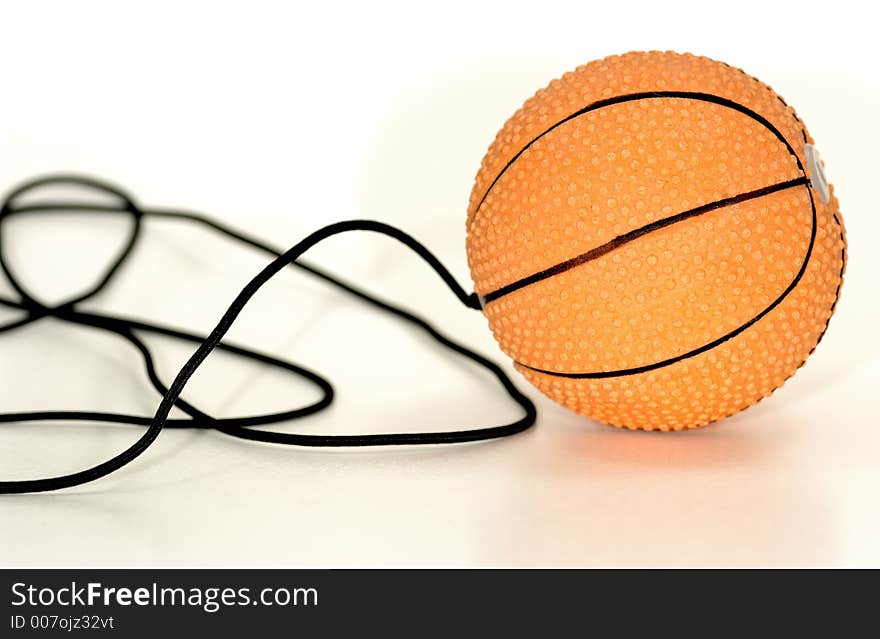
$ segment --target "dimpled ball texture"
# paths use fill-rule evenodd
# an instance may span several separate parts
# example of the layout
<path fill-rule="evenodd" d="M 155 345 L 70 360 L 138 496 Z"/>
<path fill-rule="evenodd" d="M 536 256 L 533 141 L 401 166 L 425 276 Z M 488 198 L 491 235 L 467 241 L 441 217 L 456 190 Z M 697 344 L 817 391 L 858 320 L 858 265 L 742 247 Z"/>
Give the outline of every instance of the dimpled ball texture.
<path fill-rule="evenodd" d="M 504 124 L 483 160 L 471 196 L 467 220 L 467 254 L 473 280 L 494 336 L 519 371 L 547 396 L 575 412 L 607 424 L 631 429 L 680 430 L 708 424 L 747 408 L 773 392 L 800 368 L 822 338 L 838 299 L 846 260 L 844 228 L 833 189 L 821 196 L 804 145 L 814 143 L 797 114 L 771 88 L 738 69 L 703 57 L 664 52 L 636 52 L 592 62 L 558 79 L 532 97 Z"/>

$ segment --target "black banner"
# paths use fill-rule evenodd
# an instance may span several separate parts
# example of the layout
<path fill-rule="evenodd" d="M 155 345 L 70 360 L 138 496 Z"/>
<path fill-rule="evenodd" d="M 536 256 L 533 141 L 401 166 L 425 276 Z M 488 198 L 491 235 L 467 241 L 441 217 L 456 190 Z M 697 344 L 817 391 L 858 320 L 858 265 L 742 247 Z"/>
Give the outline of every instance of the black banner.
<path fill-rule="evenodd" d="M 262 636 L 270 632 L 329 634 L 398 629 L 407 635 L 433 634 L 442 629 L 468 635 L 475 622 L 490 623 L 495 630 L 523 628 L 525 624 L 544 626 L 547 636 L 588 632 L 612 624 L 616 634 L 647 626 L 653 629 L 681 629 L 700 619 L 712 618 L 714 624 L 766 630 L 773 618 L 782 620 L 789 631 L 792 623 L 832 610 L 832 594 L 845 592 L 827 581 L 822 587 L 794 572 L 642 571 L 528 570 L 207 570 L 22 569 L 0 571 L 3 616 L 0 625 L 1 637 L 40 636 L 61 633 L 88 636 L 96 634 L 126 637 L 182 636 L 186 633 Z M 867 591 L 854 590 L 848 600 L 847 622 L 874 608 Z M 840 575 L 824 574 L 836 582 Z"/>

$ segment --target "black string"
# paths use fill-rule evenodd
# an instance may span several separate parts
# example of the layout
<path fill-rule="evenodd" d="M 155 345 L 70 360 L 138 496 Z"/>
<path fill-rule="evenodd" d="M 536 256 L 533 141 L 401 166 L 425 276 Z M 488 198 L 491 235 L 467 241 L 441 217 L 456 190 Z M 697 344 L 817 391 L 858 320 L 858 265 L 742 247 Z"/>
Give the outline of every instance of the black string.
<path fill-rule="evenodd" d="M 468 294 L 432 253 L 411 236 L 387 224 L 363 219 L 332 224 L 313 233 L 284 253 L 261 241 L 201 215 L 185 211 L 139 208 L 131 197 L 118 188 L 93 178 L 71 175 L 55 175 L 28 181 L 9 193 L 0 208 L 0 266 L 20 299 L 0 298 L 0 305 L 23 311 L 25 316 L 0 327 L 2 334 L 50 317 L 78 325 L 107 331 L 126 340 L 141 354 L 149 381 L 163 397 L 154 417 L 91 411 L 37 411 L 0 414 L 0 423 L 66 420 L 138 425 L 148 427 L 132 446 L 106 462 L 77 473 L 35 480 L 0 481 L 0 494 L 49 491 L 75 486 L 100 478 L 131 462 L 151 445 L 164 427 L 208 427 L 239 438 L 298 446 L 365 446 L 442 444 L 485 440 L 513 435 L 529 428 L 536 420 L 535 404 L 519 391 L 504 371 L 496 364 L 440 332 L 423 318 L 373 295 L 299 258 L 310 248 L 333 235 L 353 231 L 367 231 L 391 237 L 411 249 L 432 268 L 466 307 L 480 309 L 476 294 Z M 348 435 L 295 434 L 251 429 L 315 414 L 331 405 L 335 393 L 330 383 L 320 375 L 294 363 L 221 341 L 245 305 L 267 281 L 291 264 L 378 308 L 422 329 L 436 341 L 491 372 L 514 401 L 524 410 L 524 417 L 505 425 L 432 432 Z M 130 257 L 140 238 L 143 219 L 160 218 L 196 223 L 273 256 L 274 260 L 244 287 L 208 337 L 131 318 L 80 310 L 76 306 L 102 292 Z M 130 233 L 122 249 L 94 286 L 83 293 L 55 305 L 45 304 L 23 286 L 6 259 L 3 243 L 3 224 L 12 215 L 35 214 L 51 211 L 88 212 L 131 215 Z M 187 382 L 214 348 L 290 372 L 313 383 L 321 392 L 322 398 L 308 405 L 279 413 L 233 418 L 214 418 L 181 397 Z M 137 332 L 154 333 L 200 345 L 168 387 L 159 379 L 149 347 L 137 336 Z M 38 187 L 59 184 L 77 185 L 96 189 L 114 197 L 119 204 L 86 204 L 68 201 L 16 204 L 16 199 Z M 175 406 L 190 417 L 169 418 L 170 410 Z"/>

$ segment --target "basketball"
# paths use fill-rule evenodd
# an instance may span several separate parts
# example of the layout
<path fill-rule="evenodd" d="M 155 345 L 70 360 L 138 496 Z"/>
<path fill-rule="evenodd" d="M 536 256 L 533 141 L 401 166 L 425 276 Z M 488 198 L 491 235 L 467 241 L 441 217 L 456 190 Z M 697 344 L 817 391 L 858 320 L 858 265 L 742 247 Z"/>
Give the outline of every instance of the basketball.
<path fill-rule="evenodd" d="M 698 56 L 665 52 L 634 52 L 589 63 L 557 79 L 531 97 L 503 126 L 483 159 L 471 194 L 467 217 L 467 253 L 470 270 L 485 316 L 499 345 L 529 382 L 556 402 L 587 417 L 613 426 L 649 430 L 681 430 L 705 425 L 737 413 L 770 395 L 800 368 L 822 338 L 839 297 L 846 261 L 846 235 L 833 188 L 828 184 L 813 140 L 795 111 L 769 87 L 733 66 Z"/>

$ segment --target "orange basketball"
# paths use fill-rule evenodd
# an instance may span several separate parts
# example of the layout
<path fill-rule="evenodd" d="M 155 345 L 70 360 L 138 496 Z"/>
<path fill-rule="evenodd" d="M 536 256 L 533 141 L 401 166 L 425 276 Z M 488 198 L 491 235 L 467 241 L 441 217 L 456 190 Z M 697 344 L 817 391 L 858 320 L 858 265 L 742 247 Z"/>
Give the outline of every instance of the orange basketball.
<path fill-rule="evenodd" d="M 781 386 L 804 362 L 821 339 L 837 302 L 846 261 L 846 240 L 836 197 L 825 181 L 813 141 L 797 114 L 771 88 L 736 68 L 703 57 L 659 52 L 635 52 L 590 63 L 556 80 L 525 103 L 502 128 L 484 158 L 471 195 L 467 223 L 467 255 L 475 287 L 496 340 L 526 378 L 549 397 L 572 410 L 607 424 L 634 429 L 679 430 L 708 424 L 749 407 Z"/>

